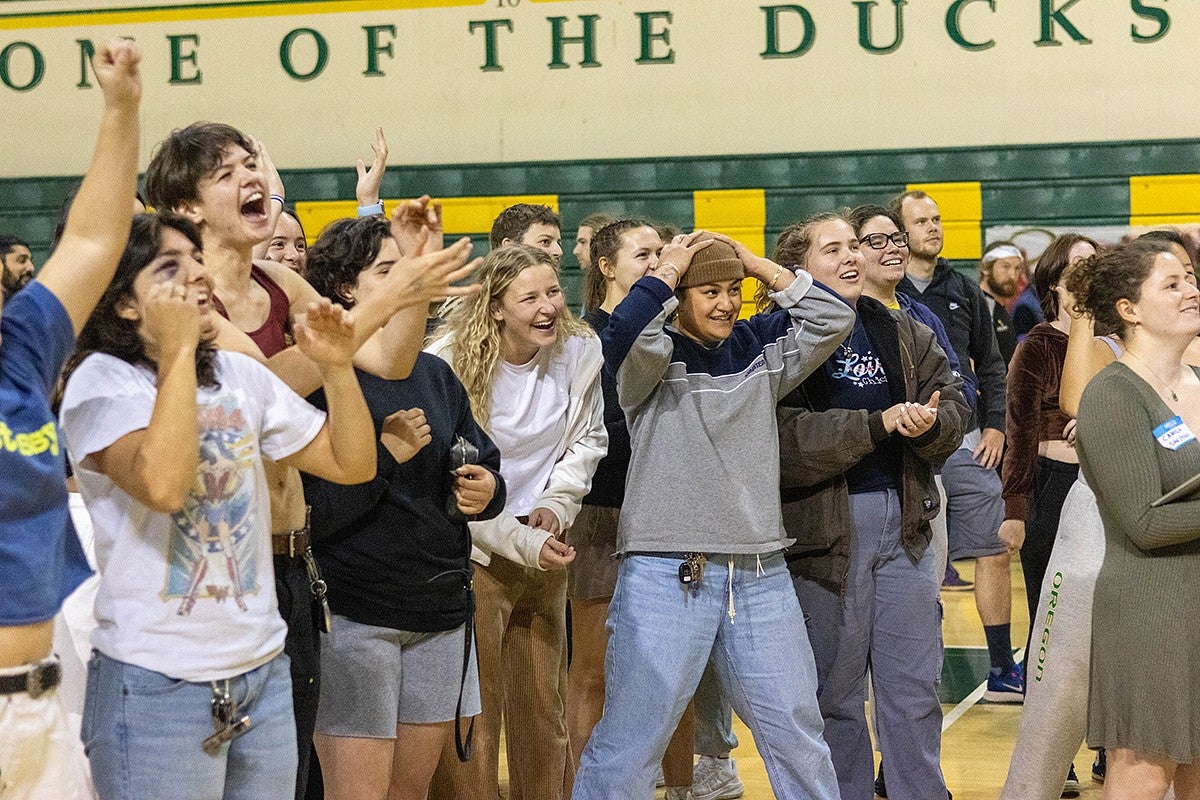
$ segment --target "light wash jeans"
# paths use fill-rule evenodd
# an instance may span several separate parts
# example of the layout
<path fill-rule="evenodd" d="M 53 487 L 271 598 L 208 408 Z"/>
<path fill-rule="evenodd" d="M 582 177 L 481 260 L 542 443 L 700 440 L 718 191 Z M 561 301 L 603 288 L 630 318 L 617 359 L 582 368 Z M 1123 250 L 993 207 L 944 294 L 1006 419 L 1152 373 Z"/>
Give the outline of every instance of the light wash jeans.
<path fill-rule="evenodd" d="M 239 714 L 251 716 L 252 727 L 211 757 L 202 750 L 202 741 L 214 732 L 211 713 L 212 684 L 180 681 L 94 652 L 89 664 L 82 734 L 99 800 L 294 800 L 297 764 L 296 728 L 293 717 L 288 657 L 282 654 L 252 671 L 230 679 L 230 695 L 239 705 Z"/>
<path fill-rule="evenodd" d="M 781 552 L 760 556 L 733 556 L 723 555 L 711 553 L 700 586 L 685 594 L 677 576 L 681 558 L 631 554 L 623 559 L 607 622 L 609 641 L 605 662 L 606 700 L 604 712 L 583 753 L 572 796 L 576 800 L 652 799 L 656 768 L 711 656 L 715 673 L 734 709 L 751 730 L 776 797 L 838 800 L 838 787 L 816 699 L 817 675 L 797 598 Z"/>

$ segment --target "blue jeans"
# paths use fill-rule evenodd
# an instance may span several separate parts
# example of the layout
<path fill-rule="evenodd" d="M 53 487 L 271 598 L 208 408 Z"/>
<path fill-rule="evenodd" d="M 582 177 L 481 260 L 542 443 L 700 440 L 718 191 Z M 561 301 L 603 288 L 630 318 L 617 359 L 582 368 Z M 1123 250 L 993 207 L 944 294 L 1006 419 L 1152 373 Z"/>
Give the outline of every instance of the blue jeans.
<path fill-rule="evenodd" d="M 239 714 L 250 715 L 252 727 L 211 757 L 202 750 L 202 741 L 214 732 L 210 704 L 213 694 L 211 684 L 181 681 L 94 652 L 88 667 L 88 681 L 81 735 L 91 766 L 95 787 L 101 800 L 294 800 L 297 763 L 296 730 L 293 718 L 288 658 L 283 654 L 253 670 L 230 680 L 230 695 L 239 705 Z"/>
<path fill-rule="evenodd" d="M 605 662 L 606 698 L 604 713 L 583 751 L 572 797 L 576 800 L 652 799 L 656 768 L 711 656 L 718 680 L 740 718 L 750 727 L 776 797 L 838 800 L 838 787 L 816 699 L 817 676 L 797 598 L 781 553 L 761 556 L 732 556 L 732 582 L 729 555 L 710 555 L 700 586 L 685 595 L 678 578 L 679 558 L 642 555 L 624 557 L 607 622 L 609 641 Z"/>

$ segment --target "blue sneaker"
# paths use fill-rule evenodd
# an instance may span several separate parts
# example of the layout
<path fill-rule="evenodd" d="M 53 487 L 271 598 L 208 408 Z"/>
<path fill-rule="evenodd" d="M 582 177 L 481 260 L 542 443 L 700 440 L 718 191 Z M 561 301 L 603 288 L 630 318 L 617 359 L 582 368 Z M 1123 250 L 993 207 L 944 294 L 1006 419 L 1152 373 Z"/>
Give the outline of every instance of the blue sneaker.
<path fill-rule="evenodd" d="M 983 696 L 985 700 L 995 703 L 1024 703 L 1025 677 L 1023 668 L 1020 663 L 1015 663 L 1007 672 L 999 674 L 989 671 L 986 690 Z"/>
<path fill-rule="evenodd" d="M 942 591 L 959 592 L 974 590 L 974 583 L 970 581 L 963 579 L 951 563 L 947 563 L 943 582 L 941 586 Z"/>

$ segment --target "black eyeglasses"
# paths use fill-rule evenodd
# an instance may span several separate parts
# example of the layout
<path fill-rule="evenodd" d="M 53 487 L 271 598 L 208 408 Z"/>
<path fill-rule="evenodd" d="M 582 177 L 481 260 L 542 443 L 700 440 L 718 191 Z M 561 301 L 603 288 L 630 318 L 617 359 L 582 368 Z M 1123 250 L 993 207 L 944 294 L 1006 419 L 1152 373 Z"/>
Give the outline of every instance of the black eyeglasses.
<path fill-rule="evenodd" d="M 865 236 L 859 239 L 859 244 L 868 246 L 873 249 L 884 249 L 889 240 L 898 247 L 902 247 L 907 246 L 909 238 L 907 232 L 902 231 L 898 231 L 892 234 L 876 233 Z"/>

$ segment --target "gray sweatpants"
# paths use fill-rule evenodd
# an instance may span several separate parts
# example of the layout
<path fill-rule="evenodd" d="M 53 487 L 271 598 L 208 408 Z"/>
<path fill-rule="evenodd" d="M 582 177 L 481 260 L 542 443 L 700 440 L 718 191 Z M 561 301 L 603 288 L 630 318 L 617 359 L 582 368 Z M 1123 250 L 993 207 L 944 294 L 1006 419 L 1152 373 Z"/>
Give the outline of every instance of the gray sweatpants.
<path fill-rule="evenodd" d="M 1060 796 L 1066 774 L 1085 738 L 1088 697 L 1093 594 L 1105 551 L 1104 533 L 1095 496 L 1081 475 L 1068 494 L 1062 510 L 1060 525 L 1044 580 L 1032 632 L 1027 674 L 1026 694 L 1016 742 L 1000 800 L 1054 800 Z"/>

